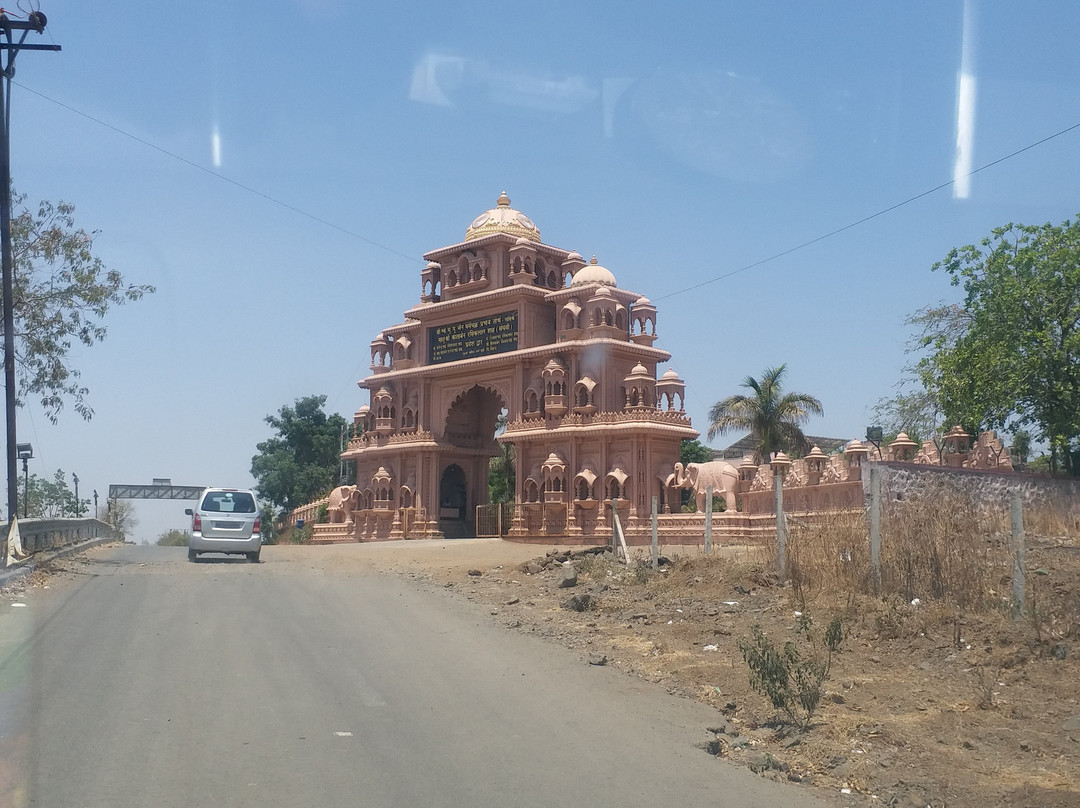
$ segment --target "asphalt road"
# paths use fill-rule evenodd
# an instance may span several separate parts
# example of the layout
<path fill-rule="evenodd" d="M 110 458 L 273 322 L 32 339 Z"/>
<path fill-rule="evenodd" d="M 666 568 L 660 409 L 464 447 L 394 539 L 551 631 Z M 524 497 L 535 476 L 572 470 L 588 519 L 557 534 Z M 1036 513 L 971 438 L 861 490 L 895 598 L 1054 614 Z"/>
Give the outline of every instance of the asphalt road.
<path fill-rule="evenodd" d="M 28 592 L 17 602 L 0 599 L 0 805 L 96 808 L 191 806 L 498 806 L 814 806 L 806 787 L 774 783 L 713 758 L 698 748 L 716 712 L 609 668 L 588 665 L 575 653 L 501 626 L 485 610 L 449 593 L 395 575 L 321 567 L 317 553 L 283 556 L 266 547 L 260 565 L 227 558 L 190 565 L 183 549 L 127 546 L 96 557 L 75 580 Z"/>

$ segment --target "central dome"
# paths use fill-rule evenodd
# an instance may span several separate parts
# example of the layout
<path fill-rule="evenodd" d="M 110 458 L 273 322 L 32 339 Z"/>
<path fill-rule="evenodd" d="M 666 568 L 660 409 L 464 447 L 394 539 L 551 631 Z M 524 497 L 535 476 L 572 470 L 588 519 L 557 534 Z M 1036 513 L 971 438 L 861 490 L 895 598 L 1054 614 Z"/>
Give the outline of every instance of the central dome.
<path fill-rule="evenodd" d="M 535 224 L 522 212 L 510 207 L 510 199 L 504 190 L 497 199 L 497 206 L 484 212 L 473 221 L 466 231 L 465 241 L 471 241 L 495 234 L 502 233 L 539 243 L 541 239 L 539 231 Z"/>

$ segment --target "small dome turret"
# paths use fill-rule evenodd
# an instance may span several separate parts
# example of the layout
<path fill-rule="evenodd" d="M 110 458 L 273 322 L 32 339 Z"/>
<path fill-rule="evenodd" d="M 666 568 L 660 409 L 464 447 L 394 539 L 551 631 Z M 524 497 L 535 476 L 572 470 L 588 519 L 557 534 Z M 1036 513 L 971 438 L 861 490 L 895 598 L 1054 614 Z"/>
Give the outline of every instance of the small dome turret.
<path fill-rule="evenodd" d="M 613 287 L 617 286 L 616 278 L 610 270 L 598 264 L 596 257 L 594 255 L 588 264 L 575 274 L 570 287 L 576 287 L 588 284 L 598 284 Z"/>

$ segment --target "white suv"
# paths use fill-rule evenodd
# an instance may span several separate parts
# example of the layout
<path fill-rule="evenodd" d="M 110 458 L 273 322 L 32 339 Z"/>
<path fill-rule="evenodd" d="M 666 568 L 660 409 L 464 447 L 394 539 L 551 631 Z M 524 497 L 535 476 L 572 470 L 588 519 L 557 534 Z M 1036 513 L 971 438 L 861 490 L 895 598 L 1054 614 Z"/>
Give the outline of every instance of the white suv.
<path fill-rule="evenodd" d="M 185 513 L 192 516 L 191 538 L 189 542 L 188 559 L 193 562 L 200 552 L 214 552 L 230 554 L 243 554 L 252 562 L 259 562 L 261 543 L 261 526 L 255 494 L 250 490 L 222 488 L 207 488 L 200 494 L 198 506 L 194 509 L 186 509 Z"/>

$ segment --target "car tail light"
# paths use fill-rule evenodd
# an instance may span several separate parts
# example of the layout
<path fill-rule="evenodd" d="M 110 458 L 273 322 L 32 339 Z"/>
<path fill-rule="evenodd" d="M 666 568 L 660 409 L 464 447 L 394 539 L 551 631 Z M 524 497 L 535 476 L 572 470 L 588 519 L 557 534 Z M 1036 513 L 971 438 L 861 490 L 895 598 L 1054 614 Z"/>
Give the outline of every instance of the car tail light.
<path fill-rule="evenodd" d="M 193 532 L 201 532 L 201 517 L 197 512 L 193 518 L 193 523 L 192 528 Z"/>
<path fill-rule="evenodd" d="M 257 515 L 253 527 L 253 535 L 261 534 L 261 517 Z"/>

